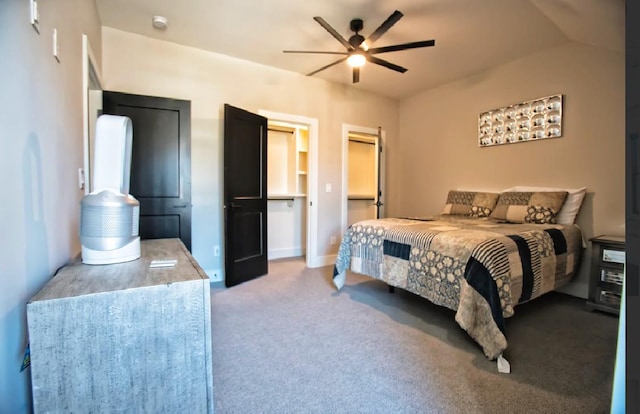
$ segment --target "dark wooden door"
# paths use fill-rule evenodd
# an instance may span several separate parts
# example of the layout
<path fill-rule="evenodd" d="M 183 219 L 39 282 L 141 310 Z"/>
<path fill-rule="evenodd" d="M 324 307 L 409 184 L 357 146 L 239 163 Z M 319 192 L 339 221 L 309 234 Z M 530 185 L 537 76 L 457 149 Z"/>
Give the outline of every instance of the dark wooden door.
<path fill-rule="evenodd" d="M 130 192 L 140 203 L 140 239 L 180 238 L 188 249 L 191 250 L 191 181 L 190 138 L 190 101 L 104 91 L 103 96 L 103 113 L 126 116 L 132 120 L 133 134 L 131 179 Z"/>
<path fill-rule="evenodd" d="M 268 273 L 267 248 L 267 183 L 266 179 L 267 169 L 267 119 L 242 109 L 225 104 L 224 111 L 224 196 L 225 226 L 225 286 L 230 287 Z"/>
<path fill-rule="evenodd" d="M 640 25 L 638 21 L 640 6 L 637 1 L 626 1 L 626 165 L 626 262 L 624 288 L 627 294 L 620 305 L 626 308 L 621 314 L 618 352 L 614 382 L 612 412 L 619 410 L 624 411 L 626 394 L 626 412 L 640 412 L 640 398 L 638 397 L 640 388 L 640 355 L 637 351 L 640 347 L 640 335 L 637 322 L 637 316 L 640 312 L 640 88 Z M 621 345 L 626 337 L 626 351 Z"/>
<path fill-rule="evenodd" d="M 377 173 L 376 180 L 377 184 L 376 189 L 376 200 L 375 204 L 376 208 L 376 218 L 384 217 L 384 205 L 383 184 L 382 177 L 384 173 L 384 157 L 382 137 L 381 133 L 381 129 L 379 127 L 378 132 L 377 141 L 377 151 L 376 155 L 377 159 L 376 162 L 377 168 L 376 175 Z"/>

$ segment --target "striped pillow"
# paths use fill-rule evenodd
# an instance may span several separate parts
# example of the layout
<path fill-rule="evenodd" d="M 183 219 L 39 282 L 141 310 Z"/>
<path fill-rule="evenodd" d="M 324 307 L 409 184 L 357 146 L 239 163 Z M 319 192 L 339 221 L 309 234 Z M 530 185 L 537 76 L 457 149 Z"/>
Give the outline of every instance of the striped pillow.
<path fill-rule="evenodd" d="M 488 217 L 491 213 L 497 202 L 499 195 L 498 193 L 477 192 L 467 191 L 460 191 L 452 190 L 449 191 L 446 203 L 442 213 L 444 215 L 464 215 L 477 218 L 484 217 Z"/>
<path fill-rule="evenodd" d="M 559 191 L 555 192 L 502 192 L 490 217 L 514 223 L 552 224 L 556 223 L 557 216 L 564 203 L 568 193 L 565 191 Z"/>

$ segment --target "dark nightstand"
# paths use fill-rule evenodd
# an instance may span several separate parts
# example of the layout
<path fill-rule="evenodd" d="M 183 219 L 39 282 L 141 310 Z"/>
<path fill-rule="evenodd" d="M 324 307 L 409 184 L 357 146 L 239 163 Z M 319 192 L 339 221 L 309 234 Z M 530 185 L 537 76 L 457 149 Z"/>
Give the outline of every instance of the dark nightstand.
<path fill-rule="evenodd" d="M 617 236 L 601 235 L 589 239 L 592 244 L 591 257 L 591 271 L 589 287 L 589 298 L 587 304 L 587 309 L 592 310 L 598 310 L 612 313 L 619 314 L 625 266 L 625 236 Z"/>

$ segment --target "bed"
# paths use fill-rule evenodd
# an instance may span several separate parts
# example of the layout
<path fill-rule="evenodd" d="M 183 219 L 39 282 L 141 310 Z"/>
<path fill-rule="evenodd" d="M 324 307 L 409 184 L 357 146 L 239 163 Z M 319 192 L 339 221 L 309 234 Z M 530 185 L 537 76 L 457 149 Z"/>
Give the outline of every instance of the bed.
<path fill-rule="evenodd" d="M 360 221 L 351 225 L 342 238 L 333 274 L 334 283 L 339 290 L 344 284 L 347 270 L 366 275 L 386 282 L 389 286 L 401 288 L 425 298 L 435 304 L 454 310 L 456 322 L 481 346 L 487 358 L 508 364 L 501 355 L 507 347 L 505 319 L 513 315 L 516 305 L 535 299 L 568 283 L 577 271 L 583 251 L 583 236 L 580 228 L 573 223 L 576 214 L 569 220 L 558 221 L 560 211 L 569 201 L 567 191 L 543 192 L 507 191 L 500 193 L 462 192 L 451 190 L 442 214 L 429 217 L 400 217 Z"/>

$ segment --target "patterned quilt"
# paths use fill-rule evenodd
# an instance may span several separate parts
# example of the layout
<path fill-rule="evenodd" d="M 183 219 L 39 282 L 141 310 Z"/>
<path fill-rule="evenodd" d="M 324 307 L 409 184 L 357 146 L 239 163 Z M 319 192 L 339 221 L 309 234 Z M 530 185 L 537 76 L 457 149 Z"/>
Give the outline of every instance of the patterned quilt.
<path fill-rule="evenodd" d="M 339 290 L 344 284 L 347 270 L 370 276 L 423 297 L 434 303 L 456 311 L 455 321 L 482 347 L 487 358 L 495 359 L 506 349 L 505 318 L 512 316 L 516 305 L 534 299 L 569 282 L 578 266 L 582 252 L 582 235 L 578 226 L 551 224 L 510 224 L 487 218 L 475 219 L 450 216 L 437 216 L 432 218 L 392 218 L 362 221 L 352 225 L 342 239 L 334 271 L 334 283 Z"/>

